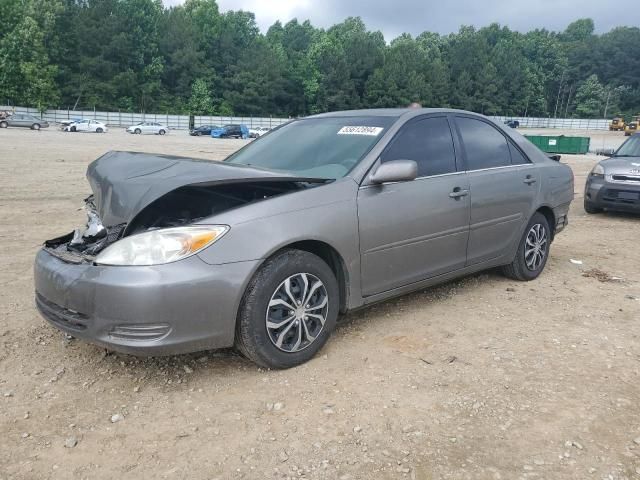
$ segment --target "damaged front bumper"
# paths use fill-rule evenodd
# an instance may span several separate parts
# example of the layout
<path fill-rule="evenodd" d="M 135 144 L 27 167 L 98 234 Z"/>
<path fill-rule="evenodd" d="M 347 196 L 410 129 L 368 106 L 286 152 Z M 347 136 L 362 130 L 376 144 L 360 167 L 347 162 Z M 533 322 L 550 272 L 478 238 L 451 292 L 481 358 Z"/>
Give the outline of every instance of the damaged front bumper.
<path fill-rule="evenodd" d="M 208 265 L 196 255 L 174 263 L 145 267 L 113 267 L 96 265 L 90 262 L 70 263 L 53 255 L 44 248 L 36 255 L 34 274 L 37 306 L 43 317 L 60 330 L 74 336 L 116 351 L 138 355 L 169 355 L 232 346 L 234 341 L 236 314 L 246 284 L 257 267 L 257 261 L 241 262 L 219 265 Z"/>

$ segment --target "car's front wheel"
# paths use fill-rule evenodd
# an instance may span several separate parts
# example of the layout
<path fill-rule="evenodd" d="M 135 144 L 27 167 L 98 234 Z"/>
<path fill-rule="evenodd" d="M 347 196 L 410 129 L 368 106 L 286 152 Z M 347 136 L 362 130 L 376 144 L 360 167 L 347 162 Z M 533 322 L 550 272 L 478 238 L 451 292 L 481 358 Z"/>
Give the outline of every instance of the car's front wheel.
<path fill-rule="evenodd" d="M 141 130 L 138 128 L 137 127 L 134 131 L 134 134 L 141 134 Z"/>
<path fill-rule="evenodd" d="M 8 123 L 5 121 L 0 121 L 0 128 L 6 128 L 8 127 Z"/>
<path fill-rule="evenodd" d="M 264 367 L 281 369 L 297 366 L 311 359 L 323 346 L 335 327 L 339 308 L 339 292 L 338 283 L 332 270 L 321 258 L 308 252 L 290 249 L 282 251 L 266 261 L 248 285 L 239 309 L 236 331 L 236 346 L 247 358 Z"/>
<path fill-rule="evenodd" d="M 99 127 L 95 130 L 97 131 L 95 132 L 100 134 L 104 132 L 104 130 L 100 127 Z"/>
<path fill-rule="evenodd" d="M 36 124 L 33 124 L 31 128 L 32 130 L 36 130 L 36 131 L 40 130 L 41 127 L 40 124 L 34 123 Z"/>
<path fill-rule="evenodd" d="M 534 214 L 526 228 L 518 248 L 515 259 L 510 264 L 503 267 L 503 273 L 509 278 L 521 281 L 528 281 L 533 280 L 539 276 L 545 267 L 549 255 L 551 239 L 551 232 L 549 224 L 545 216 L 538 212 Z"/>
<path fill-rule="evenodd" d="M 158 133 L 160 134 L 158 135 L 165 135 L 166 131 L 164 129 L 160 129 Z"/>

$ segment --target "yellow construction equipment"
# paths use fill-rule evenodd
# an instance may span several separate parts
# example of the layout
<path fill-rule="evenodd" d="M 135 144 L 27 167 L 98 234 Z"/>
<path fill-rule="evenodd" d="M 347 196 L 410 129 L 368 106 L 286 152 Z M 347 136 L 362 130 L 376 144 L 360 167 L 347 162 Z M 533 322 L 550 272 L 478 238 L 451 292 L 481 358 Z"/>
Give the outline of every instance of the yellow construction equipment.
<path fill-rule="evenodd" d="M 625 132 L 625 136 L 629 136 L 639 131 L 640 123 L 640 115 L 638 115 L 632 118 L 634 119 L 626 125 L 624 132 Z"/>
<path fill-rule="evenodd" d="M 623 118 L 619 117 L 614 117 L 610 123 L 609 128 L 610 131 L 624 131 L 625 129 L 625 122 Z"/>

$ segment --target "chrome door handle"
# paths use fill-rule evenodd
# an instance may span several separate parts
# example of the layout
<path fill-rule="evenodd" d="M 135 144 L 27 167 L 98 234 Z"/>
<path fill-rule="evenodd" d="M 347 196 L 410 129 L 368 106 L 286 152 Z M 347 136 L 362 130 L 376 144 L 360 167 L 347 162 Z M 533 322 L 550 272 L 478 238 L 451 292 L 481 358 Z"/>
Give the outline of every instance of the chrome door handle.
<path fill-rule="evenodd" d="M 529 185 L 530 185 L 536 182 L 537 180 L 534 178 L 530 176 L 528 176 L 522 181 L 525 183 Z"/>
<path fill-rule="evenodd" d="M 458 199 L 462 197 L 467 196 L 469 192 L 470 191 L 466 189 L 462 189 L 459 187 L 455 187 L 454 189 L 449 195 L 450 198 Z"/>

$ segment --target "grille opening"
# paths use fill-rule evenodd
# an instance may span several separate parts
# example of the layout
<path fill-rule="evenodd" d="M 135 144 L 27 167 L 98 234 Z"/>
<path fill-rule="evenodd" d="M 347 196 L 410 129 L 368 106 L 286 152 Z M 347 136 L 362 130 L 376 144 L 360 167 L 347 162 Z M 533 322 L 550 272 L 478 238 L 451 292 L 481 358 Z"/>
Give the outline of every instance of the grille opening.
<path fill-rule="evenodd" d="M 36 293 L 36 305 L 37 307 L 47 319 L 63 328 L 78 331 L 86 330 L 89 317 L 81 313 L 60 306 L 48 300 L 38 293 Z"/>
<path fill-rule="evenodd" d="M 640 184 L 640 176 L 620 175 L 613 175 L 612 178 L 617 181 L 624 181 L 639 182 Z"/>

